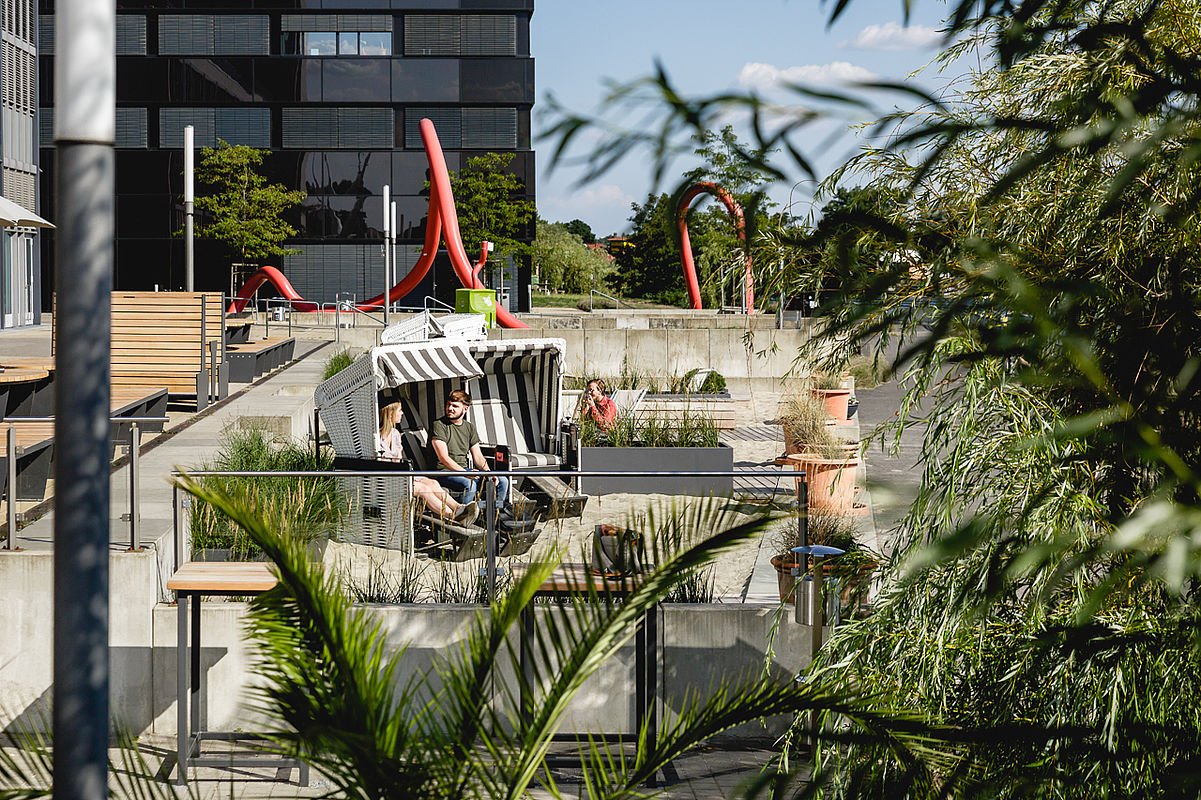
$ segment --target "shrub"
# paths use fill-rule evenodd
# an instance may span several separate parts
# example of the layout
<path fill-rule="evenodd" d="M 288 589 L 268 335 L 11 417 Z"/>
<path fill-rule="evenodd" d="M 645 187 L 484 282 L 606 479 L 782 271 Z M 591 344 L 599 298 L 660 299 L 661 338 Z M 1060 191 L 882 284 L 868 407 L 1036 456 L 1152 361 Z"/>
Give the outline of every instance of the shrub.
<path fill-rule="evenodd" d="M 669 419 L 650 414 L 619 414 L 614 423 L 604 430 L 587 416 L 581 421 L 581 446 L 646 447 L 715 447 L 719 445 L 719 433 L 715 423 L 710 415 L 685 409 L 679 416 Z"/>
<path fill-rule="evenodd" d="M 727 391 L 727 384 L 725 378 L 718 371 L 713 371 L 708 374 L 701 386 L 699 392 L 705 394 L 712 394 L 721 393 Z"/>
<path fill-rule="evenodd" d="M 784 400 L 780 420 L 784 430 L 787 449 L 791 452 L 808 452 L 818 454 L 824 457 L 836 457 L 840 450 L 839 442 L 826 423 L 828 417 L 821 402 L 802 388 L 787 395 Z"/>
<path fill-rule="evenodd" d="M 288 517 L 294 521 L 297 534 L 312 539 L 335 531 L 346 503 L 333 478 L 266 477 L 248 478 L 209 476 L 202 479 L 202 484 L 222 487 L 231 494 L 244 497 L 258 507 L 288 509 Z M 215 471 L 327 471 L 332 469 L 332 455 L 323 455 L 319 460 L 313 452 L 295 443 L 275 445 L 261 428 L 226 429 L 215 461 L 200 468 Z M 243 530 L 209 504 L 202 501 L 193 506 L 190 523 L 193 549 L 228 549 L 232 560 L 249 560 L 259 555 L 260 550 L 245 534 Z"/>
<path fill-rule="evenodd" d="M 356 360 L 349 349 L 344 349 L 333 354 L 324 362 L 323 371 L 323 380 L 327 380 L 346 368 L 352 365 Z"/>

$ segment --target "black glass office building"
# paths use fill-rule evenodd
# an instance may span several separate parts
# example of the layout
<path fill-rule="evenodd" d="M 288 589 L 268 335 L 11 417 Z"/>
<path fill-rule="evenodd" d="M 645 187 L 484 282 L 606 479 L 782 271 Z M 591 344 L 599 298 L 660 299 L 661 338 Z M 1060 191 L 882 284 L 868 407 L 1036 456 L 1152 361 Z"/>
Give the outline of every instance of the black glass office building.
<path fill-rule="evenodd" d="M 308 199 L 288 217 L 299 234 L 286 244 L 302 253 L 274 261 L 304 298 L 328 303 L 338 294 L 363 300 L 383 290 L 383 187 L 388 184 L 397 203 L 398 271 L 403 277 L 419 255 L 427 214 L 427 163 L 417 125 L 423 117 L 435 122 L 450 170 L 458 169 L 469 157 L 489 152 L 513 153 L 512 169 L 534 201 L 535 162 L 530 140 L 530 113 L 534 98 L 534 69 L 529 34 L 532 0 L 117 0 L 117 229 L 115 286 L 124 289 L 183 288 L 184 282 L 182 183 L 184 126 L 193 125 L 197 149 L 223 140 L 269 150 L 264 169 L 270 180 L 306 191 Z M 39 86 L 43 208 L 53 208 L 53 81 L 53 3 L 42 1 L 39 31 Z M 211 243 L 196 242 L 196 289 L 228 291 L 243 279 L 228 253 Z M 420 306 L 427 295 L 449 300 L 459 284 L 443 255 L 409 302 Z M 505 284 L 513 310 L 528 309 L 529 265 L 515 265 Z M 53 263 L 52 236 L 43 245 L 46 282 Z"/>

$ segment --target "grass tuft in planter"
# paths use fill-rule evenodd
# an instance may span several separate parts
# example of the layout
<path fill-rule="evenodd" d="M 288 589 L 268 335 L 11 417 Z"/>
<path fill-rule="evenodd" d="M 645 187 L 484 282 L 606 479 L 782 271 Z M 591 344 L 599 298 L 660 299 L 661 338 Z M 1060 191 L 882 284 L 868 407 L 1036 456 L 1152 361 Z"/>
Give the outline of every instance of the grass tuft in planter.
<path fill-rule="evenodd" d="M 335 530 L 345 509 L 345 502 L 334 478 L 263 477 L 245 478 L 209 476 L 201 479 L 202 485 L 222 487 L 229 493 L 242 497 L 255 507 L 287 509 L 297 535 L 310 540 L 329 535 Z M 265 431 L 255 428 L 231 429 L 223 433 L 219 451 L 213 462 L 200 468 L 218 471 L 327 471 L 332 469 L 332 456 L 317 457 L 309 450 L 295 443 L 275 445 Z M 205 501 L 199 500 L 192 508 L 190 522 L 193 550 L 228 551 L 228 560 L 250 560 L 258 557 L 261 551 L 238 526 Z"/>

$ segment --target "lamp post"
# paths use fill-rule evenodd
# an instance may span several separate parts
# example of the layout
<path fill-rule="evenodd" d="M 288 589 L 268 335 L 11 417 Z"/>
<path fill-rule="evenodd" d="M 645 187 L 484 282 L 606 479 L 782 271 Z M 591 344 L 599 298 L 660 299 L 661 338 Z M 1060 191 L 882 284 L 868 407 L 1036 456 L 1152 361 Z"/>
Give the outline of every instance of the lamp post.
<path fill-rule="evenodd" d="M 389 208 L 391 239 L 389 248 L 390 268 L 390 272 L 388 294 L 384 301 L 390 309 L 391 304 L 391 288 L 398 282 L 398 270 L 395 245 L 398 231 L 397 224 L 397 208 L 395 200 L 391 200 Z"/>
<path fill-rule="evenodd" d="M 383 311 L 384 327 L 390 326 L 390 306 L 391 272 L 390 268 L 391 246 L 390 221 L 391 217 L 390 186 L 386 184 L 383 188 L 383 202 L 384 262 L 384 282 Z"/>
<path fill-rule="evenodd" d="M 57 43 L 54 74 L 57 222 L 55 284 L 59 288 L 54 330 L 56 366 L 54 563 L 53 590 L 53 796 L 58 800 L 107 800 L 109 717 L 110 400 L 111 302 L 114 245 L 116 4 L 108 0 L 59 0 L 54 20 Z"/>
<path fill-rule="evenodd" d="M 194 128 L 191 124 L 184 127 L 184 200 L 185 222 L 185 291 L 194 292 L 194 252 L 193 248 L 194 224 Z"/>

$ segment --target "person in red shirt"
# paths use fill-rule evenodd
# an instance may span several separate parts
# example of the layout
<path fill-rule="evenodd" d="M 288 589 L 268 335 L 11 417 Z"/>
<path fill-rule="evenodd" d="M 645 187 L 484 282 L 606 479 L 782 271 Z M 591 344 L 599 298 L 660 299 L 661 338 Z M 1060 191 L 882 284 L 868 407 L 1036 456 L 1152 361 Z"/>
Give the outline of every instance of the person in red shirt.
<path fill-rule="evenodd" d="M 615 403 L 604 394 L 606 387 L 603 380 L 595 379 L 588 382 L 586 386 L 584 413 L 603 429 L 609 428 L 615 420 L 617 415 L 617 409 Z"/>

